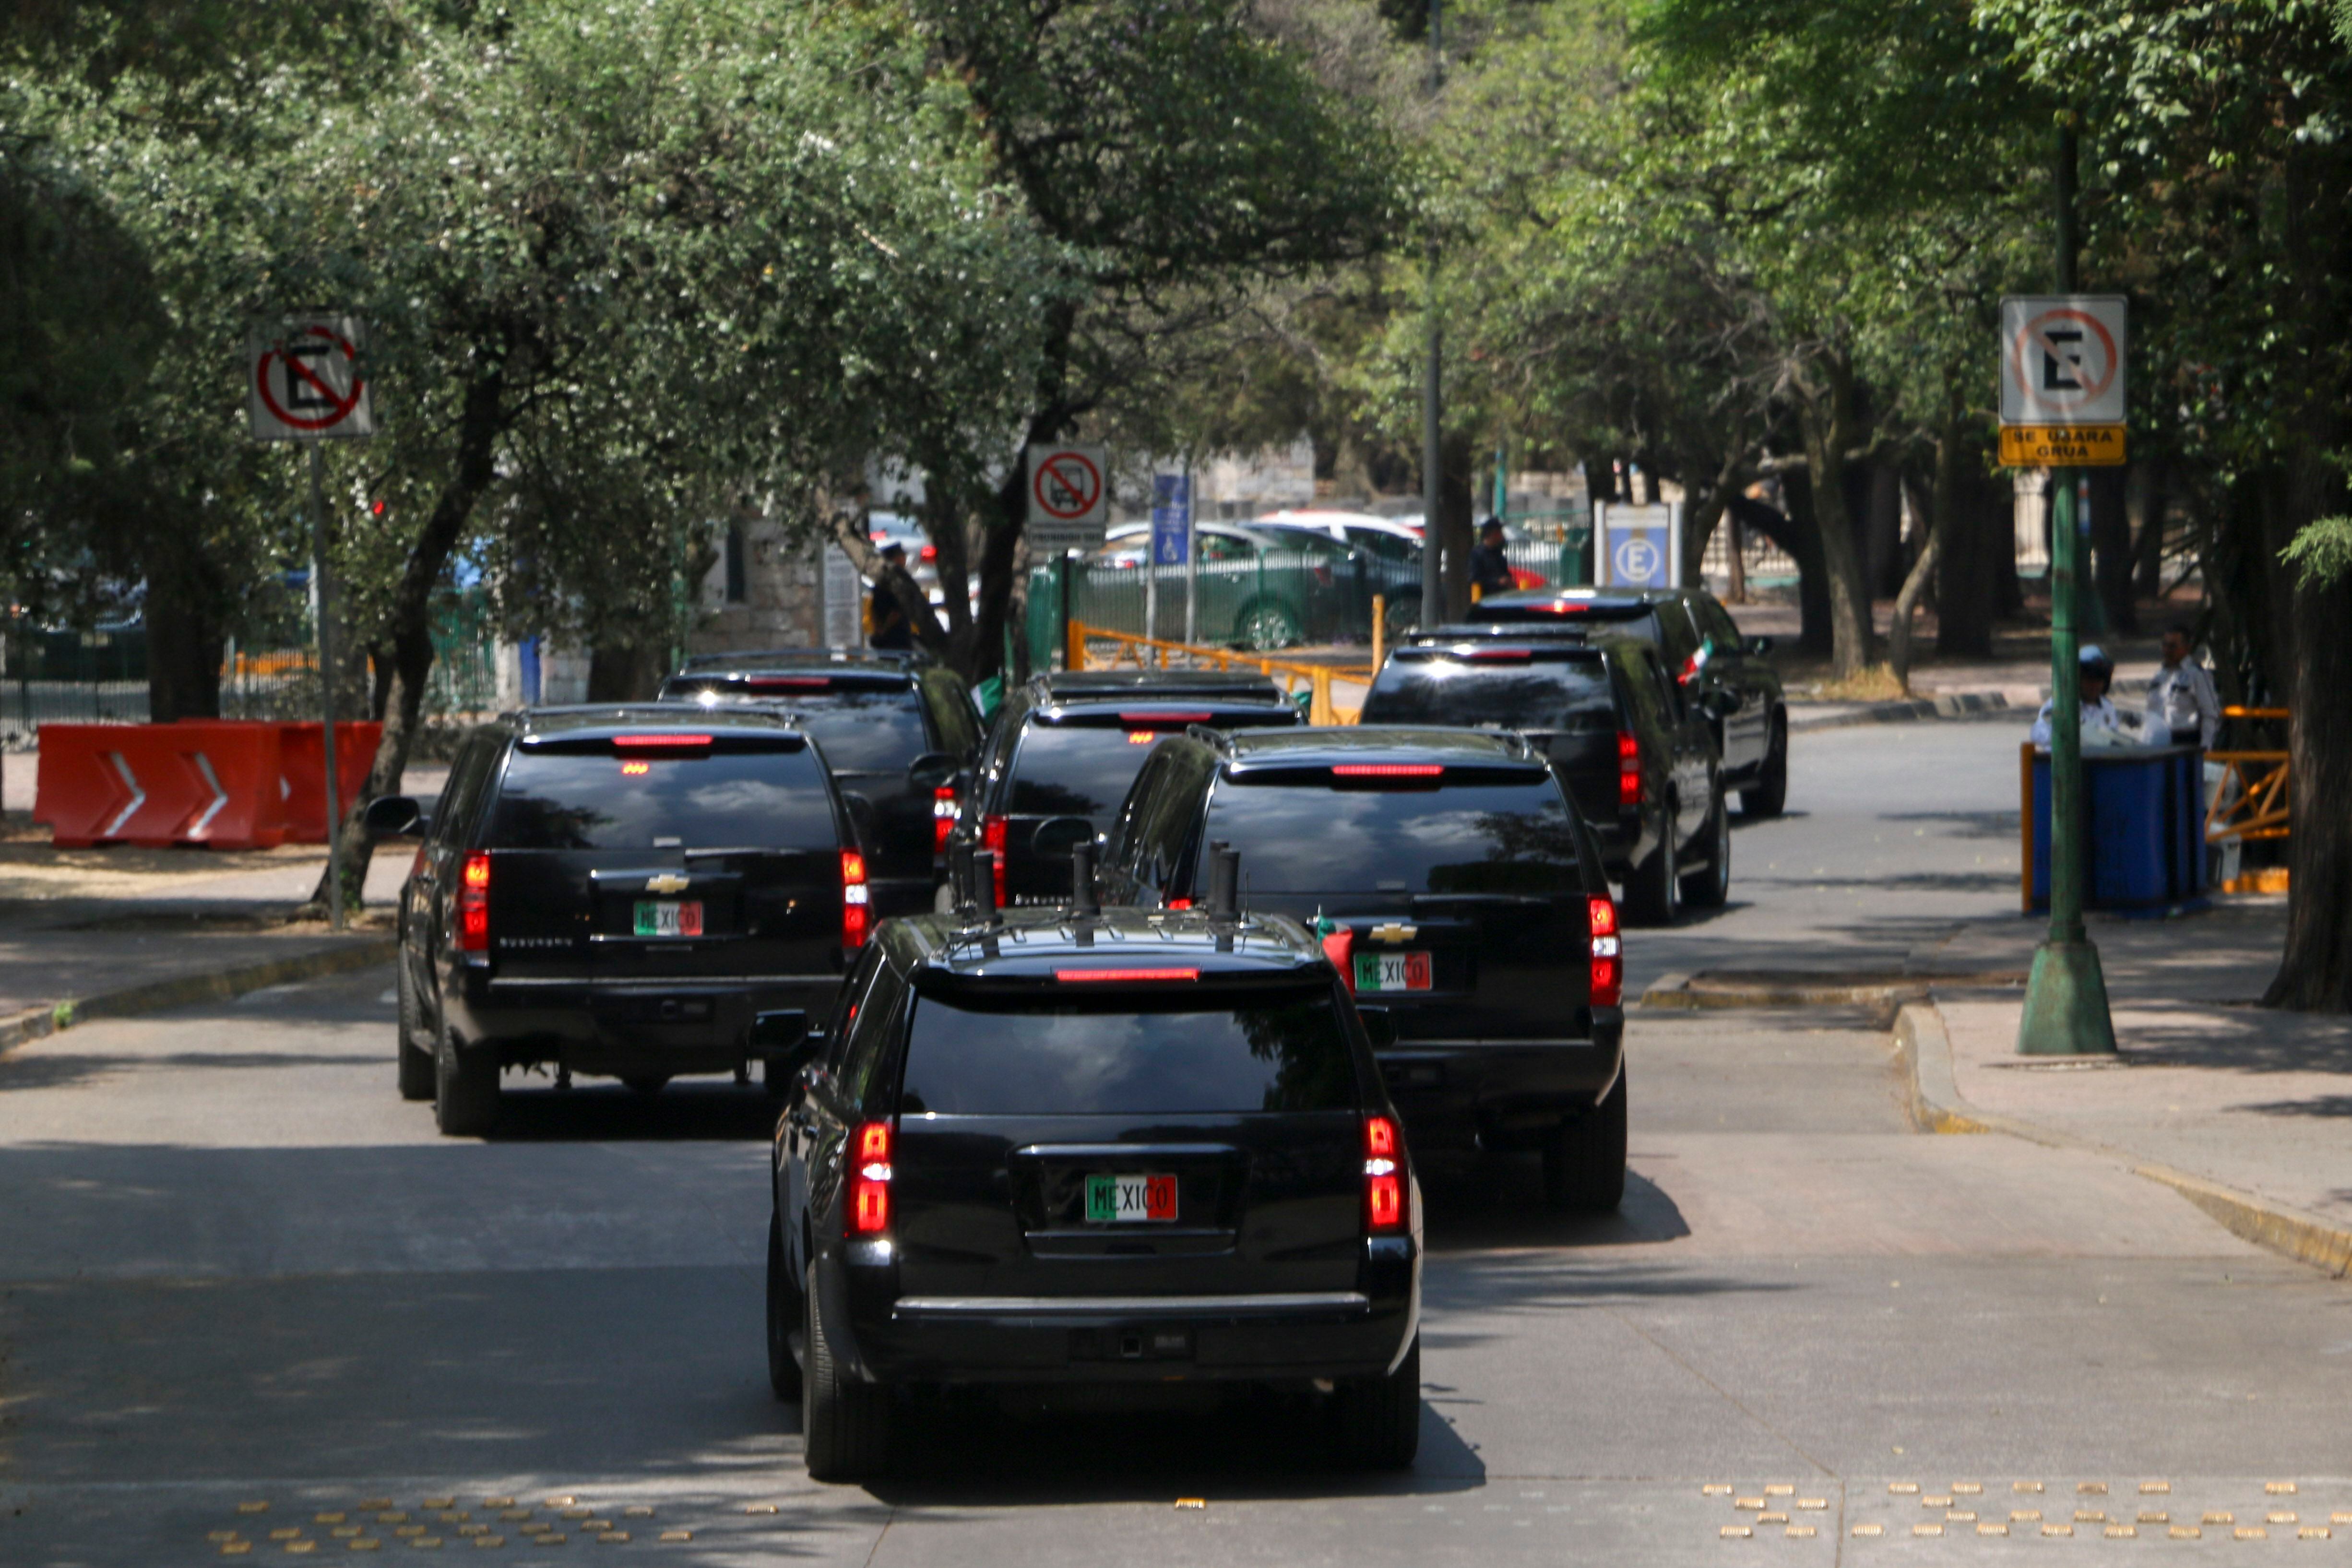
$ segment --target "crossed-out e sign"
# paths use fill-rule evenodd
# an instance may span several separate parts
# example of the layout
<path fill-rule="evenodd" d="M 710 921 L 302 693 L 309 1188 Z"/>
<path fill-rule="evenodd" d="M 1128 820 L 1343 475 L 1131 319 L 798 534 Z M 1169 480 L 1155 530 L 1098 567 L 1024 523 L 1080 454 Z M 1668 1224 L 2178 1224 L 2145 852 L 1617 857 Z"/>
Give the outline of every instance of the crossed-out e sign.
<path fill-rule="evenodd" d="M 2118 296 L 2008 297 L 2002 300 L 2000 411 L 2002 461 L 2021 466 L 2081 466 L 2119 463 L 2124 461 L 2127 351 L 2126 300 Z"/>
<path fill-rule="evenodd" d="M 366 437 L 374 435 L 370 387 L 362 364 L 360 323 L 354 316 L 320 313 L 294 317 L 259 326 L 249 334 L 245 372 L 251 434 L 255 439 L 299 441 Z"/>

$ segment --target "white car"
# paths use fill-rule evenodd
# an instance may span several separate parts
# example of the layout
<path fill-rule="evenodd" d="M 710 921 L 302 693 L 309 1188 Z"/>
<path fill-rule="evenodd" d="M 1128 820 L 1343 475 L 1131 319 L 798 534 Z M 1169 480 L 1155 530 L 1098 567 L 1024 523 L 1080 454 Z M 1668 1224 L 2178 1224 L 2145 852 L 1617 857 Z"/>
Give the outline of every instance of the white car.
<path fill-rule="evenodd" d="M 1314 509 L 1287 509 L 1250 520 L 1247 526 L 1256 530 L 1305 530 L 1355 548 L 1364 549 L 1385 560 L 1401 561 L 1416 558 L 1423 543 L 1423 530 L 1417 522 L 1360 512 Z"/>

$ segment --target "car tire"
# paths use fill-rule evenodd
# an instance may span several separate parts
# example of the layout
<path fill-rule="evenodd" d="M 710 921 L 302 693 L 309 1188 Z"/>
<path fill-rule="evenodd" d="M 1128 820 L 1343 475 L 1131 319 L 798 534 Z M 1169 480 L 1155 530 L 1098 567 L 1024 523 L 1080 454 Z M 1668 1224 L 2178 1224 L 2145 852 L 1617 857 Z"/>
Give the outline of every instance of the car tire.
<path fill-rule="evenodd" d="M 1301 640 L 1297 615 L 1287 606 L 1276 600 L 1263 597 L 1250 602 L 1236 618 L 1234 637 L 1237 645 L 1255 652 L 1268 652 L 1292 646 Z"/>
<path fill-rule="evenodd" d="M 1335 1450 L 1340 1462 L 1354 1468 L 1399 1469 L 1411 1466 L 1417 1453 L 1422 1414 L 1419 1340 L 1417 1333 L 1396 1369 L 1385 1375 L 1346 1382 L 1335 1388 L 1332 1403 Z"/>
<path fill-rule="evenodd" d="M 802 1384 L 802 1431 L 806 1469 L 813 1480 L 848 1481 L 874 1475 L 885 1468 L 888 1451 L 891 1411 L 887 1388 L 843 1378 L 824 1331 L 814 1258 L 803 1279 L 803 1339 L 806 1359 Z"/>
<path fill-rule="evenodd" d="M 398 1091 L 404 1100 L 419 1102 L 436 1098 L 436 1069 L 434 1053 L 415 1044 L 417 1035 L 425 1030 L 424 1009 L 414 981 L 405 949 L 395 952 L 395 990 L 397 1000 L 396 1073 Z"/>
<path fill-rule="evenodd" d="M 1682 879 L 1678 887 L 1683 905 L 1695 909 L 1720 909 L 1727 903 L 1730 882 L 1731 842 L 1727 805 L 1722 791 L 1716 791 L 1709 824 L 1703 842 L 1707 861 L 1706 867 Z"/>
<path fill-rule="evenodd" d="M 481 1137 L 495 1130 L 500 1109 L 499 1064 L 494 1052 L 484 1048 L 462 1049 L 446 1026 L 439 1030 L 439 1044 L 435 1055 L 435 1099 L 436 1128 L 444 1136 Z"/>
<path fill-rule="evenodd" d="M 1629 923 L 1655 927 L 1671 926 L 1675 919 L 1678 888 L 1678 871 L 1673 837 L 1676 808 L 1670 799 L 1662 810 L 1659 839 L 1650 857 L 1633 866 L 1625 879 L 1624 911 Z"/>
<path fill-rule="evenodd" d="M 791 1332 L 800 1325 L 803 1314 L 800 1293 L 793 1286 L 784 1251 L 780 1216 L 772 1208 L 768 1240 L 765 1307 L 768 1372 L 772 1393 L 780 1403 L 799 1403 L 803 1396 L 803 1375 L 790 1342 Z"/>
<path fill-rule="evenodd" d="M 1555 1208 L 1572 1213 L 1602 1214 L 1617 1212 L 1622 1203 L 1625 1185 L 1627 1149 L 1627 1077 L 1622 1066 L 1616 1082 L 1607 1096 L 1587 1116 L 1557 1131 L 1543 1149 L 1543 1180 L 1547 1202 Z"/>
<path fill-rule="evenodd" d="M 1788 747 L 1787 720 L 1784 713 L 1774 714 L 1767 752 L 1754 784 L 1739 793 L 1743 816 L 1752 818 L 1767 818 L 1783 814 L 1787 789 Z"/>

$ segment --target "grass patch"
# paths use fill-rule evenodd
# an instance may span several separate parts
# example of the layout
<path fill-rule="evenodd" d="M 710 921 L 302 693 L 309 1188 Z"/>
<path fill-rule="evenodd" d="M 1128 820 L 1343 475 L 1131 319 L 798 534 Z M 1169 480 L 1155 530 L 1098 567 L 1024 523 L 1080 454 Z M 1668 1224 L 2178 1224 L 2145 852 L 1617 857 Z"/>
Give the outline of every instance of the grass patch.
<path fill-rule="evenodd" d="M 1896 679 L 1889 664 L 1883 662 L 1868 666 L 1843 679 L 1824 679 L 1814 684 L 1811 693 L 1816 700 L 1843 702 L 1885 701 L 1904 699 L 1907 694 Z"/>

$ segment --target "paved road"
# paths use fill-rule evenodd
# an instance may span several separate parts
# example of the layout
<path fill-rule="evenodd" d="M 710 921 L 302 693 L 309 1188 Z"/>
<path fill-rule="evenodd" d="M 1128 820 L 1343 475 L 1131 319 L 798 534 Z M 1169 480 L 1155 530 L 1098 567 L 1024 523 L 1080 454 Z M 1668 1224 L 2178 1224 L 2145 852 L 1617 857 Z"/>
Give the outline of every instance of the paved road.
<path fill-rule="evenodd" d="M 1622 1218 L 1566 1223 L 1534 1207 L 1531 1170 L 1511 1167 L 1433 1194 L 1423 1460 L 1410 1476 L 1370 1480 L 1315 1468 L 1308 1426 L 1284 1408 L 1125 1415 L 950 1409 L 928 1419 L 904 1474 L 871 1489 L 811 1487 L 800 1474 L 793 1420 L 766 1395 L 759 1340 L 763 1100 L 729 1089 L 673 1089 L 650 1109 L 614 1090 L 525 1090 L 497 1142 L 445 1142 L 391 1091 L 389 980 L 379 971 L 150 1019 L 86 1026 L 0 1067 L 0 1563 L 28 1567 L 210 1563 L 234 1531 L 254 1562 L 352 1555 L 338 1528 L 405 1555 L 412 1529 L 464 1553 L 486 1525 L 505 1563 L 1793 1563 L 2023 1553 L 2343 1552 L 2277 1542 L 2352 1507 L 2340 1416 L 2352 1392 L 2352 1289 L 2242 1247 L 2172 1194 L 2090 1158 L 1996 1138 L 1918 1137 L 1900 1116 L 1885 1036 L 1859 1014 L 1645 1015 L 1631 1042 L 1635 1183 Z M 1637 942 L 1636 982 L 1738 952 L 1748 966 L 1879 961 L 2005 904 L 2015 726 L 1951 725 L 1812 736 L 1800 751 L 1791 818 L 1739 832 L 1738 906 L 1703 927 Z M 564 1543 L 529 1545 L 520 1528 L 554 1520 Z"/>

